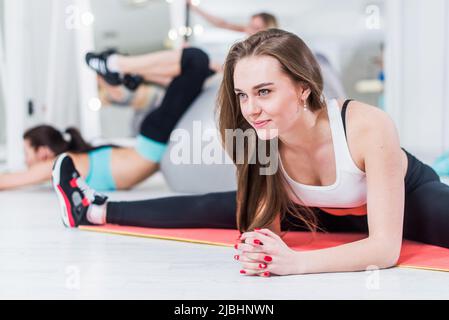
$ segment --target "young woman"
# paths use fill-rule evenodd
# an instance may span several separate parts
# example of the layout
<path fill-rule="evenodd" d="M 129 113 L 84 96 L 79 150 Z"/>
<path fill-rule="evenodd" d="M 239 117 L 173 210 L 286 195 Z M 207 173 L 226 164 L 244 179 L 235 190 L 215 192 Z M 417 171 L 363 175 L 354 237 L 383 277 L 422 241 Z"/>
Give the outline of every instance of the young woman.
<path fill-rule="evenodd" d="M 0 190 L 5 190 L 29 186 L 46 182 L 51 180 L 52 169 L 57 156 L 67 152 L 73 158 L 79 171 L 90 187 L 103 191 L 113 191 L 119 189 L 129 189 L 153 173 L 157 170 L 156 164 L 140 156 L 136 149 L 111 146 L 106 146 L 93 147 L 85 141 L 77 129 L 69 128 L 63 133 L 51 126 L 41 125 L 26 131 L 24 135 L 24 147 L 27 169 L 21 172 L 8 173 L 0 174 Z M 129 170 L 129 161 L 133 161 L 133 170 Z"/>
<path fill-rule="evenodd" d="M 46 126 L 36 128 L 26 133 L 24 137 L 24 141 L 29 169 L 23 172 L 0 175 L 0 190 L 14 188 L 39 183 L 50 179 L 53 164 L 57 156 L 63 153 L 69 153 L 81 175 L 85 178 L 89 186 L 98 190 L 111 191 L 118 189 L 129 189 L 146 179 L 158 170 L 160 161 L 165 152 L 170 135 L 179 120 L 202 91 L 203 84 L 211 73 L 208 56 L 198 48 L 187 48 L 182 51 L 181 59 L 175 64 L 179 64 L 179 74 L 173 73 L 173 78 L 166 90 L 163 100 L 158 108 L 146 116 L 142 124 L 135 148 L 116 148 L 107 146 L 97 148 L 93 148 L 86 143 L 75 129 L 67 131 L 72 137 L 65 142 L 62 133 L 53 128 Z"/>
<path fill-rule="evenodd" d="M 383 268 L 395 266 L 399 256 L 403 237 L 408 239 L 449 248 L 449 220 L 447 214 L 449 203 L 449 187 L 441 183 L 437 174 L 429 167 L 401 148 L 395 127 L 391 119 L 380 109 L 355 101 L 326 100 L 322 98 L 323 82 L 319 66 L 309 48 L 296 35 L 280 30 L 273 29 L 256 34 L 232 47 L 226 61 L 224 77 L 219 96 L 220 130 L 224 138 L 226 129 L 255 131 L 261 143 L 278 138 L 280 149 L 271 151 L 279 161 L 281 168 L 271 175 L 261 175 L 259 170 L 264 166 L 256 157 L 256 163 L 238 163 L 234 147 L 227 150 L 237 163 L 238 193 L 211 194 L 202 196 L 170 198 L 126 203 L 107 202 L 105 198 L 99 199 L 94 190 L 85 193 L 72 182 L 73 177 L 79 177 L 69 157 L 60 157 L 60 170 L 55 171 L 55 186 L 60 197 L 63 217 L 74 222 L 73 227 L 85 223 L 101 224 L 106 223 L 152 227 L 179 227 L 238 228 L 243 234 L 236 246 L 239 253 L 235 258 L 242 264 L 241 274 L 254 276 L 286 275 L 331 272 L 361 271 L 373 265 Z M 330 232 L 366 232 L 369 236 L 363 240 L 328 249 L 305 252 L 294 251 L 285 244 L 280 235 L 283 229 L 306 230 L 322 230 Z M 85 198 L 85 204 L 72 202 L 72 198 Z"/>

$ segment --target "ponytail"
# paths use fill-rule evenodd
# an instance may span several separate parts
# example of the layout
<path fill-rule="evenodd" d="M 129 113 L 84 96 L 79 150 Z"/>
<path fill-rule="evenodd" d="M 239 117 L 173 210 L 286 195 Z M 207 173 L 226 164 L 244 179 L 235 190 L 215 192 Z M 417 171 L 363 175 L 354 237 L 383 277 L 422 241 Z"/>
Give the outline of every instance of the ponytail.
<path fill-rule="evenodd" d="M 71 139 L 68 139 L 68 142 L 67 151 L 72 152 L 79 153 L 88 152 L 92 150 L 93 146 L 86 142 L 82 136 L 78 129 L 72 127 L 65 129 L 65 133 L 69 135 Z"/>

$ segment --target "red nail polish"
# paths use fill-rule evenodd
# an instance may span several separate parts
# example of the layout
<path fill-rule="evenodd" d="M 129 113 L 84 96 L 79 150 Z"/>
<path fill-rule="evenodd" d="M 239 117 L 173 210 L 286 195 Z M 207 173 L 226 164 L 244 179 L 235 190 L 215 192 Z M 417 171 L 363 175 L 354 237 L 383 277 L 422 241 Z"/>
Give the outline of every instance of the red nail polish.
<path fill-rule="evenodd" d="M 235 254 L 234 259 L 238 261 L 240 257 L 238 256 L 240 255 L 236 255 Z"/>
<path fill-rule="evenodd" d="M 272 260 L 272 257 L 266 256 L 264 259 L 264 261 L 268 262 L 272 262 L 273 258 Z"/>
<path fill-rule="evenodd" d="M 235 244 L 234 248 L 237 250 L 238 250 L 238 244 Z"/>
<path fill-rule="evenodd" d="M 245 270 L 241 270 L 240 273 L 241 274 L 246 274 L 246 271 Z"/>
<path fill-rule="evenodd" d="M 260 228 L 256 228 L 255 231 L 261 231 L 261 229 Z"/>
<path fill-rule="evenodd" d="M 259 268 L 262 269 L 266 269 L 267 267 L 267 265 L 265 264 L 259 264 Z"/>
<path fill-rule="evenodd" d="M 265 272 L 265 274 L 264 272 L 262 276 L 265 277 L 270 277 L 271 275 L 271 273 L 269 272 Z"/>
<path fill-rule="evenodd" d="M 262 242 L 260 240 L 256 239 L 255 241 L 254 239 L 254 244 L 258 245 L 262 245 Z"/>

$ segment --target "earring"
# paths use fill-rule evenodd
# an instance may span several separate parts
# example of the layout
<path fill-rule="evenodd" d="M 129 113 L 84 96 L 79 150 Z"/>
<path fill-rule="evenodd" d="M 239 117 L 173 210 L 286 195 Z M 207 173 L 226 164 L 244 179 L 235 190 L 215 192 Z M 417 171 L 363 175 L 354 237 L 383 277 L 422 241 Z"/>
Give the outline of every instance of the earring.
<path fill-rule="evenodd" d="M 303 108 L 305 112 L 309 110 L 308 109 L 307 103 L 305 103 Z M 300 105 L 298 105 L 297 113 L 299 113 L 300 109 Z"/>

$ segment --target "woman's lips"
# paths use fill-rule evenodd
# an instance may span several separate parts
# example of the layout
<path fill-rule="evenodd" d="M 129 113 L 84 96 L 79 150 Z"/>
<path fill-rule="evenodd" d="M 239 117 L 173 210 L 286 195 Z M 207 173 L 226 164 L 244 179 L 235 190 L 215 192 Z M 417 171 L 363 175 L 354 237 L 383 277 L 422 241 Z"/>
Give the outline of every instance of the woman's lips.
<path fill-rule="evenodd" d="M 270 122 L 272 121 L 270 120 L 267 120 L 263 121 L 258 121 L 253 123 L 253 125 L 256 129 L 260 129 L 266 126 Z"/>

